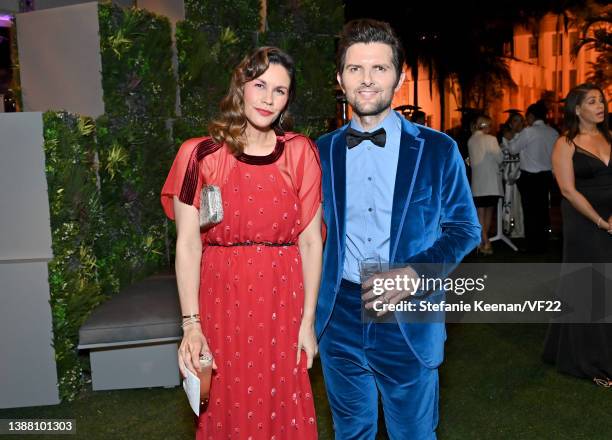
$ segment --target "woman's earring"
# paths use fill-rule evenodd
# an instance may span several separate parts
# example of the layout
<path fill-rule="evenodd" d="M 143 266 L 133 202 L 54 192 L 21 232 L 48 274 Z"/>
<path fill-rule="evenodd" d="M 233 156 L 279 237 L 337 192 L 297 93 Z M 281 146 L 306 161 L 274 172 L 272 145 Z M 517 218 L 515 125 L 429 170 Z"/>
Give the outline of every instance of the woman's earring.
<path fill-rule="evenodd" d="M 279 120 L 279 126 L 281 126 L 281 128 L 283 123 L 284 117 L 284 113 L 283 111 L 280 115 Z"/>

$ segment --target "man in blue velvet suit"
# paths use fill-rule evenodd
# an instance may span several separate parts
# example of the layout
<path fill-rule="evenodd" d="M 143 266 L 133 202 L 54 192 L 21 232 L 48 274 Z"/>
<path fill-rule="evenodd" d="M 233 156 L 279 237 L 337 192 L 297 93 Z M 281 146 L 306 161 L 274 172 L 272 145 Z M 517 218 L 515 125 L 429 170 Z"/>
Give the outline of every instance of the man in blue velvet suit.
<path fill-rule="evenodd" d="M 390 312 L 391 323 L 364 322 L 361 317 L 361 298 L 372 308 L 372 291 L 361 291 L 359 262 L 374 257 L 400 266 L 383 275 L 391 277 L 398 275 L 418 278 L 426 267 L 428 276 L 443 276 L 480 242 L 480 229 L 461 157 L 455 142 L 443 133 L 409 122 L 391 109 L 392 97 L 404 81 L 402 48 L 388 24 L 372 20 L 357 20 L 346 24 L 339 42 L 337 64 L 337 78 L 353 111 L 353 120 L 347 125 L 317 140 L 323 172 L 323 207 L 327 233 L 316 323 L 322 366 L 337 439 L 374 439 L 377 431 L 378 403 L 379 394 L 382 401 L 388 435 L 395 440 L 434 439 L 438 418 L 438 366 L 442 363 L 445 334 L 444 322 L 412 324 L 402 320 L 398 312 Z M 385 304 L 396 304 L 410 294 L 404 290 L 387 290 L 378 300 Z"/>

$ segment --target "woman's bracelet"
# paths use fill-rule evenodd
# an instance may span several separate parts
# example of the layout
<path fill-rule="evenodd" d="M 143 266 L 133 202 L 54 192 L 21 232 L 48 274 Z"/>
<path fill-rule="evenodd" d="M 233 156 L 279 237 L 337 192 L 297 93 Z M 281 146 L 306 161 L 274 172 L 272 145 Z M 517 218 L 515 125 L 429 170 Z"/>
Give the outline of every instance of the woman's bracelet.
<path fill-rule="evenodd" d="M 189 318 L 195 318 L 193 317 L 199 318 L 200 316 L 200 314 L 198 313 L 196 314 L 186 315 L 182 315 L 183 320 L 184 319 Z"/>
<path fill-rule="evenodd" d="M 199 318 L 193 317 L 194 318 L 189 318 L 184 320 L 181 325 L 182 328 L 185 329 L 187 327 L 201 322 Z"/>
<path fill-rule="evenodd" d="M 604 221 L 603 220 L 600 216 L 597 221 L 597 227 L 600 228 L 600 222 Z"/>

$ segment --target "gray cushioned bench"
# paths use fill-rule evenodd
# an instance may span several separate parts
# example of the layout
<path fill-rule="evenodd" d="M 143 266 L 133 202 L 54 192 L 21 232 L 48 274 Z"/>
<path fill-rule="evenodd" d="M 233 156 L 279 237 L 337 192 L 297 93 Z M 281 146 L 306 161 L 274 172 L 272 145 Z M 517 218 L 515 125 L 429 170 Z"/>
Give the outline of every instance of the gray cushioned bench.
<path fill-rule="evenodd" d="M 180 375 L 177 362 L 177 347 L 182 337 L 179 299 L 174 275 L 157 275 L 129 286 L 96 308 L 79 330 L 79 349 L 90 351 L 90 356 L 93 390 L 102 390 L 153 387 L 161 386 L 168 387 L 180 385 Z"/>

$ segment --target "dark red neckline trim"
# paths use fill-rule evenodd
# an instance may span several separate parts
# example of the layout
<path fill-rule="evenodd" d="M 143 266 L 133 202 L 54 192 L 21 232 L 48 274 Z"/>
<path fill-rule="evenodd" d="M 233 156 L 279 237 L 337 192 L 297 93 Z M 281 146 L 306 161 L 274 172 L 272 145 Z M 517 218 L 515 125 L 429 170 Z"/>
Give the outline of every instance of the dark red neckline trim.
<path fill-rule="evenodd" d="M 274 150 L 270 154 L 261 156 L 251 155 L 244 153 L 244 152 L 237 156 L 236 155 L 236 159 L 244 163 L 252 165 L 266 165 L 271 164 L 277 161 L 283 153 L 285 144 L 285 138 L 284 133 L 278 133 L 277 131 L 276 144 Z"/>

